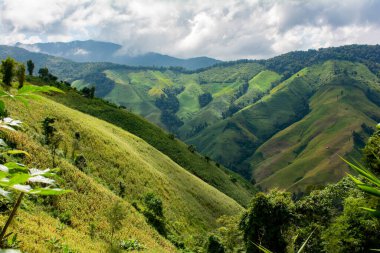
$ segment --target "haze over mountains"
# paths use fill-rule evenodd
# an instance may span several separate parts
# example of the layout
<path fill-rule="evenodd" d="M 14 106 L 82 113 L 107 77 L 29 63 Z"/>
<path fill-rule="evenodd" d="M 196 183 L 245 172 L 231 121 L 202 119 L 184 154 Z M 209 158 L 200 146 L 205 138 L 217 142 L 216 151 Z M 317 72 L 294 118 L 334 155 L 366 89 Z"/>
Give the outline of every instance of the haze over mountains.
<path fill-rule="evenodd" d="M 171 66 L 176 67 L 182 67 L 191 70 L 208 67 L 221 61 L 207 57 L 198 57 L 186 59 L 177 58 L 170 56 L 152 52 L 140 54 L 131 54 L 123 51 L 122 46 L 114 43 L 89 40 L 86 41 L 58 42 L 28 44 L 16 43 L 17 47 L 23 48 L 33 52 L 39 52 L 72 60 L 78 62 L 108 62 L 133 66 L 167 67 Z"/>

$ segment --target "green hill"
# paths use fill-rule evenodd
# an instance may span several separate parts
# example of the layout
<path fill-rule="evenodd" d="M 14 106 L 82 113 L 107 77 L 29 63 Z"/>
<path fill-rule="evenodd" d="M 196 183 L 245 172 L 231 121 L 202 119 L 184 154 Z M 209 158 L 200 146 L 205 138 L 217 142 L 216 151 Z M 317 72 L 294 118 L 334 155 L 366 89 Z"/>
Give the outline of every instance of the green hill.
<path fill-rule="evenodd" d="M 110 230 L 107 224 L 105 214 L 116 200 L 120 200 L 127 211 L 127 216 L 122 229 L 116 236 L 120 239 L 137 239 L 145 245 L 149 252 L 175 252 L 175 247 L 147 224 L 144 217 L 134 206 L 139 206 L 143 197 L 148 193 L 153 192 L 163 201 L 164 214 L 168 230 L 180 241 L 184 241 L 188 247 L 202 246 L 207 233 L 216 227 L 216 218 L 224 214 L 231 215 L 241 211 L 242 207 L 233 200 L 187 171 L 143 140 L 116 126 L 69 108 L 48 98 L 42 98 L 26 108 L 18 102 L 8 102 L 7 107 L 12 117 L 23 120 L 25 126 L 24 133 L 10 133 L 6 138 L 18 144 L 18 148 L 28 151 L 33 157 L 33 163 L 41 167 L 51 167 L 52 159 L 46 147 L 41 144 L 42 137 L 40 127 L 42 120 L 47 116 L 56 118 L 55 126 L 62 137 L 58 164 L 62 171 L 62 177 L 66 182 L 65 187 L 75 191 L 53 200 L 46 199 L 42 202 L 36 202 L 33 198 L 29 199 L 20 216 L 20 220 L 11 228 L 20 235 L 22 251 L 49 252 L 59 244 L 81 252 L 103 252 L 107 250 Z M 77 167 L 72 164 L 71 155 L 75 132 L 80 133 L 79 149 L 74 152 L 85 156 L 87 166 Z M 53 214 L 66 214 L 70 222 L 64 227 Z M 90 224 L 95 227 L 95 237 L 91 238 Z"/>
<path fill-rule="evenodd" d="M 65 94 L 58 94 L 48 97 L 69 107 L 113 124 L 141 138 L 155 148 L 169 157 L 175 162 L 187 170 L 201 179 L 237 201 L 243 206 L 247 205 L 255 190 L 252 184 L 238 174 L 233 172 L 214 162 L 208 160 L 204 157 L 196 152 L 192 151 L 190 146 L 177 139 L 172 135 L 144 119 L 124 109 L 115 106 L 100 99 L 89 99 L 84 97 L 78 93 L 69 89 L 65 89 Z M 30 81 L 35 84 L 41 83 L 41 79 L 34 78 Z"/>
<path fill-rule="evenodd" d="M 338 158 L 330 153 L 334 150 L 340 155 L 355 154 L 360 145 L 369 133 L 368 128 L 380 120 L 376 112 L 379 105 L 380 45 L 351 45 L 341 47 L 292 52 L 265 60 L 243 60 L 232 62 L 224 62 L 211 67 L 194 71 L 186 71 L 176 68 L 140 68 L 116 65 L 63 63 L 58 65 L 51 60 L 53 73 L 66 80 L 73 81 L 72 85 L 79 89 L 92 86 L 96 87 L 96 95 L 143 117 L 168 131 L 188 144 L 194 146 L 198 152 L 220 164 L 254 181 L 264 188 L 276 185 L 297 191 L 304 189 L 310 184 L 320 184 L 326 178 L 334 182 L 343 174 L 335 172 L 342 164 Z M 341 109 L 353 107 L 352 113 L 339 118 L 335 134 L 328 135 L 326 128 L 321 128 L 313 137 L 316 141 L 325 137 L 324 143 L 332 143 L 336 146 L 325 146 L 329 152 L 314 153 L 314 157 L 304 157 L 307 148 L 306 144 L 312 139 L 301 136 L 304 128 L 318 124 L 328 127 L 327 121 Z M 176 160 L 176 152 L 165 151 L 166 144 L 158 146 L 145 135 L 140 137 L 162 151 L 187 169 L 243 204 L 249 197 L 238 198 L 242 193 L 232 194 L 234 188 L 229 186 L 221 187 L 229 180 L 214 180 L 207 176 L 201 174 L 202 169 L 196 170 L 197 166 L 191 166 L 181 163 L 188 154 Z M 101 118 L 118 125 L 129 131 L 131 130 L 107 115 L 99 116 L 99 109 L 87 109 L 84 104 L 75 105 L 75 101 L 67 102 L 63 98 L 62 103 Z M 349 128 L 344 118 L 356 113 L 366 114 L 366 117 L 355 117 Z M 277 138 L 287 138 L 299 140 L 300 145 L 290 141 L 281 149 L 282 145 Z M 325 99 L 339 92 L 340 88 L 342 93 L 333 104 Z M 354 146 L 347 137 L 350 130 L 358 143 Z M 349 95 L 360 103 L 360 107 L 355 107 L 352 101 L 346 101 Z M 313 160 L 310 169 L 305 168 L 302 161 Z M 237 188 L 243 189 L 245 184 L 242 180 Z M 280 178 L 289 176 L 281 185 Z M 321 176 L 315 171 L 326 171 Z M 331 171 L 327 169 L 331 163 Z M 306 174 L 315 169 L 314 173 Z M 308 128 L 312 132 L 316 130 Z"/>

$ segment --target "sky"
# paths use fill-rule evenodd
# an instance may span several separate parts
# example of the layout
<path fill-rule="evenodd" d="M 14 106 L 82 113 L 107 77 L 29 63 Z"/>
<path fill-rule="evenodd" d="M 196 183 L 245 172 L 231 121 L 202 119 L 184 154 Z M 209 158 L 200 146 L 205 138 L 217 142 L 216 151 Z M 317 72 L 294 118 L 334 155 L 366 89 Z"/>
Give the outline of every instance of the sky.
<path fill-rule="evenodd" d="M 184 58 L 199 56 L 208 56 L 223 60 L 231 60 L 244 58 L 253 59 L 268 58 L 285 52 L 351 44 L 380 44 L 380 0 L 312 0 L 201 0 L 34 0 L 0 0 L 0 44 L 12 45 L 17 42 L 27 43 L 84 40 L 90 39 L 117 43 L 123 46 L 121 53 L 136 54 L 148 52 L 156 52 Z"/>

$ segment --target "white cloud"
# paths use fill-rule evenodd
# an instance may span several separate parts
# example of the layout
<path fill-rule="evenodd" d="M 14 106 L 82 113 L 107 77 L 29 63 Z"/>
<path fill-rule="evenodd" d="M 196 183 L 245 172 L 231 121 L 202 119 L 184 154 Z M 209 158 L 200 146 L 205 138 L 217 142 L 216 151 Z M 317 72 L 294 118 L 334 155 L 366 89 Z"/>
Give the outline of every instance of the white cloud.
<path fill-rule="evenodd" d="M 76 55 L 87 55 L 90 53 L 86 50 L 81 48 L 76 48 L 73 54 Z"/>
<path fill-rule="evenodd" d="M 11 0 L 0 0 L 0 44 L 12 44 L 16 42 L 30 43 L 44 41 L 63 41 L 93 39 L 118 43 L 123 45 L 122 52 L 136 53 L 153 51 L 183 57 L 189 57 L 203 55 L 224 59 L 249 58 L 264 58 L 289 51 L 354 43 L 362 43 L 377 44 L 380 37 L 380 19 L 378 15 L 380 1 L 364 0 L 330 1 L 326 0 L 312 1 L 292 0 L 288 1 L 280 0 L 227 0 L 223 1 L 213 0 L 128 0 L 45 0 L 33 1 Z"/>

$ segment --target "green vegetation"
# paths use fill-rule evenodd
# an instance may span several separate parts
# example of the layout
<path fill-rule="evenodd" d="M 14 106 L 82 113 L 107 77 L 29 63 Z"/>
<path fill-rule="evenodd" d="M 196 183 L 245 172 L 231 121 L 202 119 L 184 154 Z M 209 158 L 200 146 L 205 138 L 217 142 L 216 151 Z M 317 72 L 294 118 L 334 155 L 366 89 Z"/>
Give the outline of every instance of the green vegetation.
<path fill-rule="evenodd" d="M 33 59 L 37 66 L 48 66 L 55 75 L 68 81 L 73 81 L 73 87 L 80 89 L 87 87 L 96 87 L 95 95 L 103 98 L 145 118 L 161 127 L 165 128 L 206 156 L 246 177 L 264 189 L 275 185 L 295 191 L 305 191 L 307 185 L 330 181 L 337 181 L 344 174 L 337 171 L 342 162 L 334 153 L 331 143 L 339 147 L 340 155 L 350 154 L 356 156 L 367 135 L 361 125 L 372 125 L 380 119 L 377 114 L 380 98 L 378 84 L 380 59 L 376 56 L 380 46 L 369 46 L 353 45 L 340 47 L 289 53 L 271 59 L 255 61 L 244 60 L 222 63 L 207 68 L 194 71 L 187 71 L 177 68 L 156 68 L 132 67 L 103 63 L 81 63 L 68 62 L 62 59 L 24 52 L 20 49 L 3 48 L 3 55 L 14 50 L 13 54 L 26 60 Z M 156 102 L 162 97 L 171 101 L 169 106 L 158 108 Z M 360 115 L 353 128 L 344 119 L 354 115 Z M 203 94 L 210 94 L 213 99 L 209 102 L 198 99 Z M 277 136 L 289 137 L 292 141 L 277 142 Z M 323 99 L 331 92 L 335 94 L 336 101 Z M 334 108 L 338 108 L 339 120 L 332 120 Z M 305 127 L 317 136 L 300 134 Z M 315 169 L 311 171 L 305 168 L 306 161 L 310 161 Z M 339 135 L 334 135 L 334 129 L 345 128 Z M 284 182 L 278 179 L 284 177 L 290 179 Z M 314 146 L 319 152 L 310 153 Z M 284 152 L 276 152 L 284 145 Z M 330 170 L 329 159 L 334 160 Z M 321 178 L 317 180 L 319 172 L 323 172 Z M 333 127 L 329 131 L 322 126 Z M 306 145 L 311 139 L 314 145 Z M 349 131 L 352 131 L 352 138 L 348 137 Z M 334 126 L 328 122 L 338 122 Z M 325 119 L 319 121 L 320 116 Z M 356 110 L 351 112 L 351 107 Z"/>
<path fill-rule="evenodd" d="M 33 73 L 35 65 L 34 64 L 32 60 L 28 60 L 27 63 L 27 69 L 30 76 L 33 76 Z"/>
<path fill-rule="evenodd" d="M 363 56 L 364 49 L 352 46 L 355 56 L 334 51 L 308 52 L 317 58 L 306 61 L 296 53 L 289 56 L 295 58 L 295 66 L 289 66 L 287 57 L 255 62 L 245 61 L 230 63 L 192 72 L 175 69 L 134 68 L 105 64 L 67 64 L 57 59 L 61 66 L 79 67 L 73 77 L 74 85 L 60 81 L 45 67 L 40 68 L 39 77 L 28 75 L 21 85 L 17 70 L 22 70 L 22 65 L 13 61 L 10 77 L 4 78 L 7 73 L 7 60 L 3 61 L 1 78 L 9 82 L 3 94 L 26 93 L 31 89 L 42 90 L 50 85 L 64 90 L 65 94 L 48 94 L 31 102 L 28 110 L 21 108 L 21 102 L 28 102 L 24 99 L 7 102 L 7 110 L 0 111 L 4 121 L 9 114 L 25 122 L 23 131 L 3 132 L 3 138 L 14 152 L 5 155 L 27 164 L 26 169 L 35 164 L 39 167 L 61 167 L 59 187 L 74 190 L 71 194 L 53 198 L 24 197 L 25 206 L 16 201 L 20 222 L 14 223 L 9 228 L 19 235 L 6 238 L 2 243 L 28 251 L 44 252 L 39 249 L 87 252 L 126 250 L 145 250 L 149 252 L 193 251 L 198 252 L 258 252 L 262 250 L 270 252 L 366 252 L 379 246 L 377 238 L 380 227 L 378 177 L 379 163 L 379 135 L 378 131 L 367 141 L 380 117 L 379 111 L 380 99 L 379 76 L 373 72 L 378 68 L 378 58 Z M 347 164 L 339 157 L 359 159 L 362 147 L 367 168 L 351 163 Z M 254 187 L 239 175 L 229 171 L 220 164 L 239 172 L 267 193 L 255 193 Z M 135 112 L 170 131 L 166 132 L 131 112 Z M 4 199 L 1 203 L 3 210 L 11 210 L 12 203 Z M 344 177 L 352 168 L 359 176 Z M 19 181 L 10 176 L 10 189 Z M 31 162 L 24 153 L 16 150 L 24 150 L 34 158 Z M 1 214 L 0 221 L 6 222 L 8 216 Z M 101 96 L 110 102 L 99 99 L 93 96 Z M 346 58 L 357 61 L 337 61 Z M 329 181 L 338 182 L 326 186 Z"/>
<path fill-rule="evenodd" d="M 113 125 L 71 109 L 50 99 L 68 99 L 69 95 L 74 95 L 74 99 L 79 98 L 79 102 L 92 101 L 102 109 L 110 108 L 137 121 L 131 122 L 133 126 L 147 126 L 148 131 L 158 130 L 166 140 L 170 140 L 174 147 L 188 154 L 206 168 L 215 169 L 195 153 L 191 153 L 184 144 L 142 119 L 114 106 L 97 99 L 89 99 L 70 89 L 65 83 L 55 81 L 54 78 L 34 77 L 28 76 L 26 84 L 19 92 L 30 91 L 30 82 L 38 84 L 53 84 L 65 90 L 66 94 L 41 97 L 29 103 L 29 110 L 24 110 L 19 101 L 8 101 L 7 106 L 9 113 L 25 122 L 24 133 L 13 133 L 6 137 L 16 148 L 23 149 L 36 159 L 32 161 L 44 168 L 54 163 L 61 168 L 60 176 L 65 180 L 61 186 L 75 190 L 63 198 L 38 200 L 27 197 L 28 209 L 21 205 L 20 216 L 25 222 L 12 227 L 21 242 L 20 246 L 22 250 L 39 252 L 43 249 L 57 250 L 66 248 L 72 251 L 87 252 L 96 252 L 107 249 L 122 246 L 126 249 L 145 249 L 151 252 L 174 252 L 176 247 L 185 248 L 203 248 L 207 237 L 207 233 L 217 227 L 216 219 L 222 215 L 231 215 L 244 209 L 233 200 L 185 170 L 177 164 L 141 139 Z M 244 189 L 246 182 L 242 179 L 231 183 L 227 170 L 215 167 L 216 174 L 203 172 L 211 178 L 226 180 L 231 189 L 236 189 L 245 194 L 246 199 L 250 198 L 252 188 Z M 141 201 L 142 209 L 132 204 Z M 49 86 L 36 86 L 37 91 Z M 56 136 L 60 136 L 59 141 L 55 141 Z M 34 243 L 37 237 L 39 242 Z M 3 221 L 5 216 L 0 216 Z M 118 203 L 116 209 L 114 203 Z"/>
<path fill-rule="evenodd" d="M 55 185 L 57 179 L 60 179 L 55 173 L 57 169 L 50 170 L 52 169 L 41 170 L 34 168 L 29 168 L 13 156 L 22 155 L 30 157 L 30 156 L 26 151 L 11 149 L 3 139 L 0 139 L 1 141 L 2 160 L 0 177 L 1 179 L 0 186 L 0 195 L 1 195 L 9 200 L 11 193 L 9 190 L 19 193 L 7 220 L 0 233 L 0 248 L 13 248 L 18 246 L 17 234 L 10 238 L 11 233 L 7 233 L 7 229 L 11 224 L 22 202 L 22 200 L 25 194 L 42 195 L 48 196 L 51 195 L 60 195 L 68 192 L 69 191 L 58 188 L 51 188 L 51 186 Z M 41 92 L 60 91 L 52 87 L 44 86 L 46 87 L 26 86 L 19 85 L 19 89 L 16 94 L 12 94 L 2 91 L 0 96 L 3 98 L 7 98 L 20 99 L 27 103 L 26 98 L 33 97 L 33 93 L 40 91 Z M 0 126 L 1 130 L 15 131 L 15 129 L 20 127 L 21 121 L 8 118 L 1 118 Z M 0 110 L 4 116 L 5 109 L 4 101 L 0 100 Z M 9 74 L 9 79 L 12 80 L 12 71 L 8 74 L 5 70 L 4 75 Z M 16 74 L 20 84 L 20 74 L 18 71 Z M 7 58 L 7 61 L 12 63 L 12 59 Z M 44 184 L 48 186 L 43 187 Z"/>
<path fill-rule="evenodd" d="M 209 163 L 200 155 L 192 149 L 189 150 L 187 145 L 175 138 L 173 138 L 167 133 L 158 127 L 148 122 L 144 119 L 132 113 L 125 109 L 119 108 L 113 105 L 99 99 L 86 99 L 79 94 L 73 91 L 68 90 L 63 94 L 59 94 L 49 97 L 52 99 L 67 106 L 111 123 L 141 138 L 160 151 L 168 156 L 179 165 L 209 184 L 215 187 L 241 204 L 246 206 L 255 190 L 252 184 L 251 184 L 235 173 L 229 171 L 213 162 Z M 236 182 L 231 181 L 232 177 L 236 179 Z"/>

